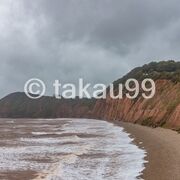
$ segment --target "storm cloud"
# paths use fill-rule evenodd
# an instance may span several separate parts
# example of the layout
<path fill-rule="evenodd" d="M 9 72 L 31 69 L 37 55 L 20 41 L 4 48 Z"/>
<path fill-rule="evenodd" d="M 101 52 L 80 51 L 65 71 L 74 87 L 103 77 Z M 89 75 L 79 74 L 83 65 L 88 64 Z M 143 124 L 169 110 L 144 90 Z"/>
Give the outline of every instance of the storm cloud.
<path fill-rule="evenodd" d="M 103 83 L 107 84 L 119 78 L 134 67 L 153 61 L 173 59 L 178 61 L 180 56 L 180 4 L 178 0 L 168 0 L 164 1 L 156 0 L 73 0 L 33 0 L 29 1 L 23 0 L 0 0 L 0 64 L 0 97 L 15 91 L 23 91 L 23 87 L 26 80 L 33 77 L 39 78 L 45 81 L 49 87 L 49 95 L 53 94 L 50 87 L 55 79 L 59 79 L 63 83 L 76 83 L 80 77 L 91 83 Z"/>

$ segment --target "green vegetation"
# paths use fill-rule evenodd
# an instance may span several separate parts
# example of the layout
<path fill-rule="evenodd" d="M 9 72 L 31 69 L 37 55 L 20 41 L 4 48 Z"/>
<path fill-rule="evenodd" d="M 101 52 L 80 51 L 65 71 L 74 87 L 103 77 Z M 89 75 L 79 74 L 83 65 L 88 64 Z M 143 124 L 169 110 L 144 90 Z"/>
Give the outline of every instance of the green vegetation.
<path fill-rule="evenodd" d="M 129 72 L 129 73 L 120 79 L 114 82 L 115 87 L 116 86 L 121 83 L 123 83 L 124 84 L 126 80 L 130 78 L 134 78 L 140 81 L 141 81 L 146 78 L 150 78 L 154 80 L 161 79 L 165 79 L 173 81 L 175 83 L 180 82 L 180 62 L 176 62 L 172 60 L 170 60 L 168 61 L 152 62 L 141 67 L 138 67 Z"/>
<path fill-rule="evenodd" d="M 167 108 L 168 114 L 172 113 L 178 105 L 179 103 L 180 105 L 180 99 L 176 99 L 174 100 L 173 100 L 168 104 Z"/>
<path fill-rule="evenodd" d="M 141 123 L 141 125 L 146 126 L 152 127 L 155 128 L 157 127 L 156 123 L 155 125 L 152 119 L 152 117 L 148 117 L 144 119 L 143 120 Z"/>

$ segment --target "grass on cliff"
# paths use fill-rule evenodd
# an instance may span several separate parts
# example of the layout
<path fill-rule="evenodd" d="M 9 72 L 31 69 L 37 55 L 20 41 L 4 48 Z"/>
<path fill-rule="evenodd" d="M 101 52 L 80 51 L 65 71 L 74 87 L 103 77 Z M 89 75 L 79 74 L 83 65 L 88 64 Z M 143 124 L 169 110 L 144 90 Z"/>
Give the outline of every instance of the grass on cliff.
<path fill-rule="evenodd" d="M 153 122 L 152 117 L 148 117 L 144 119 L 143 119 L 141 123 L 141 125 L 151 127 L 156 128 L 158 125 Z"/>
<path fill-rule="evenodd" d="M 180 82 L 180 62 L 176 62 L 172 60 L 167 61 L 153 62 L 143 65 L 142 67 L 138 67 L 129 72 L 129 73 L 116 81 L 114 81 L 114 84 L 116 88 L 120 83 L 124 84 L 128 78 L 134 78 L 138 80 L 139 81 L 141 81 L 146 78 L 150 78 L 154 80 L 161 79 L 171 80 L 171 81 L 175 83 Z"/>
<path fill-rule="evenodd" d="M 172 113 L 178 105 L 179 103 L 180 105 L 180 99 L 177 99 L 173 100 L 168 104 L 167 109 L 168 114 Z"/>

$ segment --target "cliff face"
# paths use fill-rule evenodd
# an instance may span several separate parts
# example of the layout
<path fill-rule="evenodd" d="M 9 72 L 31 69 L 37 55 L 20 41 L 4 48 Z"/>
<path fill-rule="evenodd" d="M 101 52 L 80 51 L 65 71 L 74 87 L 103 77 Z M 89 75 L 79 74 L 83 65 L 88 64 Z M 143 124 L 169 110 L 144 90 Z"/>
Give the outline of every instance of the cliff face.
<path fill-rule="evenodd" d="M 113 120 L 117 120 L 129 122 L 142 124 L 143 125 L 155 127 L 157 126 L 161 126 L 180 130 L 180 62 L 168 61 L 164 61 L 160 62 L 154 62 L 145 65 L 141 67 L 137 67 L 124 76 L 113 83 L 115 87 L 115 91 L 117 90 L 118 84 L 124 84 L 128 78 L 134 78 L 140 82 L 146 78 L 150 78 L 154 80 L 156 85 L 156 92 L 154 97 L 150 99 L 144 99 L 140 94 L 136 99 L 132 100 L 125 97 L 121 99 L 115 100 L 111 99 L 109 95 L 105 100 L 85 99 L 87 98 L 81 99 L 78 98 L 74 99 L 62 99 L 58 100 L 53 97 L 43 97 L 37 100 L 33 100 L 28 98 L 24 93 L 15 93 L 11 94 L 0 100 L 0 117 L 15 118 L 21 117 L 22 118 L 61 118 L 65 117 L 70 118 L 72 117 L 77 118 L 91 118 Z M 108 93 L 109 88 L 107 88 Z"/>
<path fill-rule="evenodd" d="M 60 117 L 68 118 L 72 117 L 77 118 L 91 118 L 113 120 L 117 120 L 129 122 L 142 124 L 143 125 L 156 127 L 157 126 L 161 126 L 171 128 L 180 129 L 180 83 L 175 83 L 169 80 L 155 80 L 156 87 L 156 91 L 155 96 L 151 99 L 145 99 L 141 96 L 133 100 L 126 98 L 115 100 L 111 99 L 109 95 L 106 100 L 98 100 L 80 99 L 68 100 L 64 99 L 58 100 L 52 97 L 44 97 L 40 99 L 36 100 L 32 100 L 27 97 L 24 93 L 14 93 L 9 95 L 1 100 L 0 101 L 0 117 L 15 118 L 56 118 Z"/>
<path fill-rule="evenodd" d="M 156 87 L 156 91 L 155 96 L 151 99 L 145 99 L 141 96 L 135 100 L 130 100 L 132 99 L 125 98 L 118 100 L 114 100 L 109 97 L 105 100 L 98 100 L 95 105 L 93 111 L 93 117 L 102 119 L 115 120 L 119 120 L 128 122 L 137 123 L 144 125 L 156 127 L 156 126 L 160 126 L 177 129 L 180 128 L 180 83 L 175 83 L 169 80 L 155 80 Z"/>

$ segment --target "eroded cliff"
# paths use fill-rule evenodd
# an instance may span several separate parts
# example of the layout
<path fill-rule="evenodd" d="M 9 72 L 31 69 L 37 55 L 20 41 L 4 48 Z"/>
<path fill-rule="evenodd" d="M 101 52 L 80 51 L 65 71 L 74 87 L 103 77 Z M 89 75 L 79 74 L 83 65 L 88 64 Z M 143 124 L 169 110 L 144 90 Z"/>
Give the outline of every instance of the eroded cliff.
<path fill-rule="evenodd" d="M 134 78 L 141 82 L 145 78 L 152 78 L 155 82 L 156 88 L 156 92 L 154 97 L 150 99 L 144 99 L 141 95 L 134 99 L 129 99 L 126 97 L 121 98 L 123 99 L 114 100 L 108 96 L 108 98 L 104 100 L 103 99 L 96 101 L 93 111 L 93 117 L 96 118 L 111 120 L 117 120 L 135 123 L 138 123 L 144 125 L 156 127 L 156 126 L 160 126 L 177 129 L 180 129 L 180 62 L 168 61 L 163 61 L 158 63 L 154 62 L 134 69 L 122 78 L 114 82 L 115 87 L 120 83 L 124 84 L 125 81 L 130 78 Z"/>

